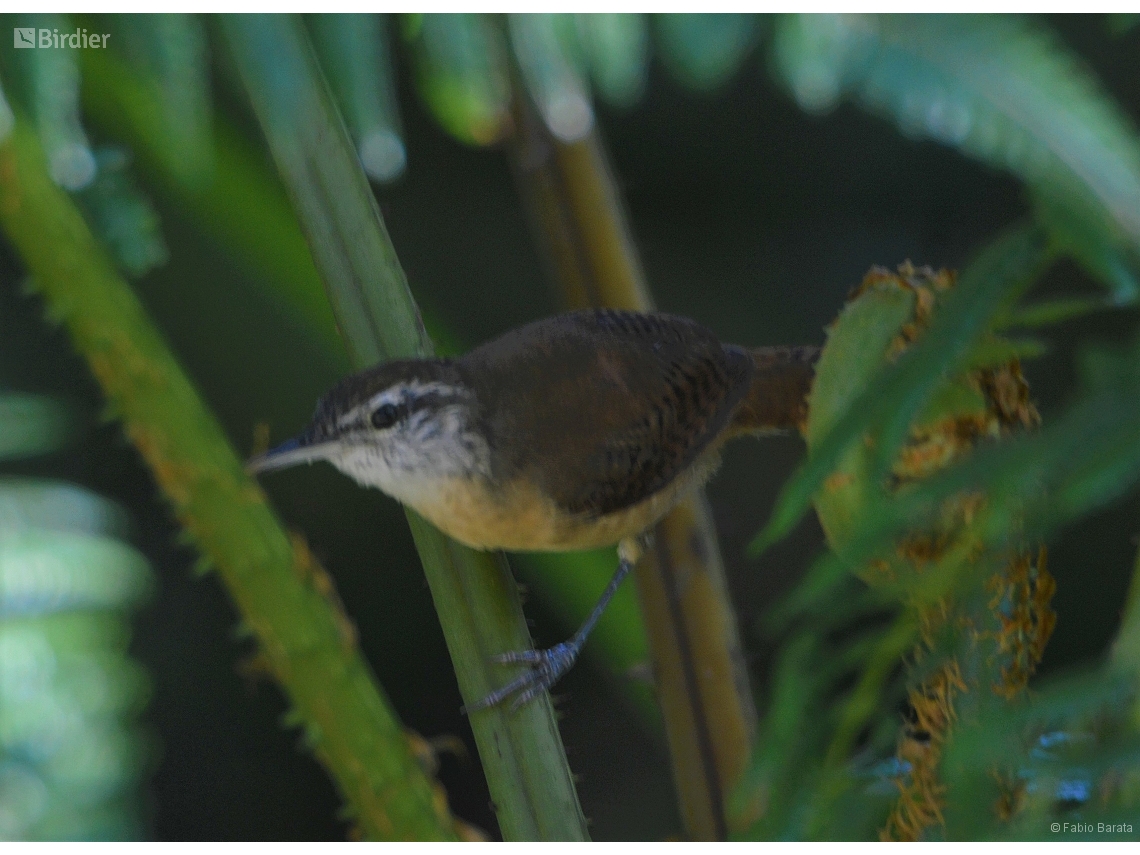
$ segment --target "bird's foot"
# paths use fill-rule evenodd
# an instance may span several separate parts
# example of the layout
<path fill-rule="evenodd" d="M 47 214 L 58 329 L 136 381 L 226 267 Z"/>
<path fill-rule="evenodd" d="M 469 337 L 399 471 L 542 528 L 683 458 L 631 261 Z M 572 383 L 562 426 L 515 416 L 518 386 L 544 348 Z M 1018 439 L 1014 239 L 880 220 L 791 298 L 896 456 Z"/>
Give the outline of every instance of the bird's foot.
<path fill-rule="evenodd" d="M 513 697 L 512 710 L 516 711 L 528 702 L 553 686 L 560 677 L 572 667 L 591 632 L 623 580 L 629 574 L 646 544 L 646 538 L 625 538 L 618 546 L 619 566 L 596 605 L 571 639 L 546 650 L 531 650 L 501 654 L 493 657 L 494 661 L 504 664 L 521 664 L 529 666 L 528 670 L 514 680 L 463 710 L 468 713 L 488 708 Z"/>
<path fill-rule="evenodd" d="M 513 697 L 511 708 L 515 711 L 554 685 L 560 677 L 570 669 L 580 653 L 582 642 L 573 639 L 545 650 L 531 650 L 510 652 L 494 656 L 493 661 L 503 664 L 523 664 L 529 666 L 528 670 L 506 685 L 473 704 L 466 706 L 464 712 L 469 713 L 494 706 Z"/>

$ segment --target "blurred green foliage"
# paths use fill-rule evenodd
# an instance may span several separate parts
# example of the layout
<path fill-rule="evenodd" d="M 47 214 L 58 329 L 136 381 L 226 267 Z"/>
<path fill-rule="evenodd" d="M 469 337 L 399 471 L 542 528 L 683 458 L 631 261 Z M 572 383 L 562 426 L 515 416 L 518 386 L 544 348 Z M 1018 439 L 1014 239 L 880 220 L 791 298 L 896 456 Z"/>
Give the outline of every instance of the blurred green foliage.
<path fill-rule="evenodd" d="M 129 533 L 124 512 L 109 501 L 67 482 L 0 476 L 0 840 L 136 840 L 146 835 L 142 787 L 155 755 L 152 737 L 138 725 L 150 693 L 150 679 L 128 652 L 131 613 L 149 598 L 155 582 L 145 557 L 122 540 Z M 52 398 L 4 393 L 0 395 L 0 461 L 58 451 L 75 438 L 75 418 L 68 408 Z"/>
<path fill-rule="evenodd" d="M 928 772 L 941 794 L 929 820 L 908 830 L 930 838 L 1048 838 L 1051 821 L 1140 821 L 1136 734 L 1140 723 L 1140 587 L 1135 578 L 1122 612 L 1119 641 L 1105 659 L 1010 699 L 986 685 L 995 667 L 963 625 L 923 623 L 938 602 L 973 621 L 976 635 L 1013 620 L 1016 597 L 987 592 L 986 581 L 1008 571 L 1012 556 L 1064 539 L 1065 527 L 1106 507 L 1140 483 L 1140 342 L 1113 349 L 1086 346 L 1069 401 L 1038 430 L 990 437 L 944 466 L 901 484 L 895 466 L 925 420 L 969 411 L 980 399 L 964 375 L 1042 350 L 1024 331 L 1047 337 L 1056 323 L 1096 312 L 1134 313 L 1140 289 L 1140 141 L 1133 118 L 1046 20 L 1021 16 L 719 15 L 415 15 L 353 18 L 316 15 L 308 21 L 316 51 L 367 173 L 379 183 L 417 169 L 417 150 L 407 147 L 397 98 L 401 59 L 410 68 L 415 92 L 443 130 L 466 145 L 490 146 L 511 133 L 512 87 L 521 85 L 556 138 L 578 140 L 597 122 L 594 99 L 628 111 L 645 95 L 654 62 L 692 93 L 707 93 L 761 66 L 807 113 L 824 114 L 850 103 L 888 121 L 896 133 L 945 145 L 1023 183 L 1032 219 L 993 239 L 940 301 L 929 327 L 904 351 L 884 354 L 914 305 L 849 304 L 830 336 L 833 364 L 850 370 L 827 402 L 814 400 L 808 460 L 786 488 L 758 544 L 769 549 L 805 514 L 838 471 L 855 478 L 860 490 L 829 547 L 766 625 L 782 647 L 765 692 L 757 752 L 732 804 L 738 834 L 766 838 L 874 838 L 915 781 L 915 710 L 952 684 L 948 662 L 963 666 L 962 686 L 951 691 L 954 714 Z M 275 299 L 335 373 L 346 365 L 314 268 L 285 197 L 235 110 L 231 65 L 206 19 L 190 16 L 63 17 L 6 16 L 12 26 L 114 28 L 119 35 L 105 57 L 17 50 L 0 41 L 0 138 L 8 131 L 7 101 L 31 115 L 57 183 L 74 192 L 91 224 L 129 275 L 141 276 L 167 258 L 161 227 L 144 193 L 155 192 L 272 284 Z M 890 584 L 866 584 L 866 567 L 889 560 L 914 533 L 940 530 L 948 504 L 963 494 L 985 498 L 957 534 L 968 547 L 945 549 L 922 574 L 901 574 Z M 567 596 L 580 572 L 603 584 L 608 562 L 584 556 L 562 562 L 532 557 L 538 597 L 570 625 L 582 603 Z M 1029 298 L 1050 263 L 1078 263 L 1103 292 Z M 0 415 L 32 438 L 61 423 L 34 402 L 0 399 Z M 627 623 L 600 646 L 612 672 L 622 673 L 642 656 L 644 637 Z M 1136 39 L 1136 15 L 1106 17 L 1103 38 Z M 88 123 L 132 153 L 92 146 Z M 4 450 L 32 446 L 16 432 L 0 435 Z M 432 336 L 466 339 L 428 316 Z M 34 792 L 0 777 L 0 794 Z M 44 506 L 75 507 L 55 494 Z M 1136 526 L 1113 534 L 1128 543 Z M 512 52 L 522 80 L 512 82 Z"/>

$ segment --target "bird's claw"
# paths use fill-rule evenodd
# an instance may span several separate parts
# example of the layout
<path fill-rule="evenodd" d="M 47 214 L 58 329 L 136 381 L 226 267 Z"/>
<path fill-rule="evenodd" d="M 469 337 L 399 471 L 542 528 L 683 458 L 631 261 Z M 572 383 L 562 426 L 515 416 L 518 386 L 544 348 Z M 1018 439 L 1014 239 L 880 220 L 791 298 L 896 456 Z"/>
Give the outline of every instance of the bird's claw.
<path fill-rule="evenodd" d="M 502 664 L 525 664 L 530 666 L 528 670 L 501 688 L 489 694 L 482 699 L 464 708 L 465 714 L 491 707 L 513 697 L 511 708 L 514 712 L 553 686 L 562 675 L 572 667 L 579 653 L 581 645 L 570 641 L 564 642 L 546 650 L 531 650 L 507 652 L 493 657 L 493 661 Z"/>
<path fill-rule="evenodd" d="M 643 547 L 641 539 L 626 538 L 618 545 L 619 566 L 596 605 L 575 634 L 567 641 L 546 650 L 530 650 L 502 653 L 491 658 L 499 664 L 523 664 L 529 669 L 504 686 L 464 709 L 464 714 L 488 708 L 513 697 L 512 711 L 516 711 L 551 687 L 575 662 L 586 640 L 623 580 L 632 569 Z"/>

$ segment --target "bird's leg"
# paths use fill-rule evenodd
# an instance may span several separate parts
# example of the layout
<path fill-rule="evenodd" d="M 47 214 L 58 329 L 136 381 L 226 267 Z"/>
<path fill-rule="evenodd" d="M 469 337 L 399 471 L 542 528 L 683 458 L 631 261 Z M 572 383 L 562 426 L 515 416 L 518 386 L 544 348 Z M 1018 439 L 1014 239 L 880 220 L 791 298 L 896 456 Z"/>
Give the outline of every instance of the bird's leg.
<path fill-rule="evenodd" d="M 493 657 L 494 661 L 505 664 L 524 664 L 530 666 L 527 671 L 506 685 L 473 704 L 466 706 L 464 712 L 469 713 L 493 706 L 513 697 L 512 710 L 516 710 L 549 688 L 573 666 L 585 642 L 622 582 L 636 563 L 643 549 L 642 542 L 633 538 L 627 538 L 620 543 L 618 548 L 619 566 L 602 595 L 587 618 L 570 639 L 549 649 L 508 652 Z"/>

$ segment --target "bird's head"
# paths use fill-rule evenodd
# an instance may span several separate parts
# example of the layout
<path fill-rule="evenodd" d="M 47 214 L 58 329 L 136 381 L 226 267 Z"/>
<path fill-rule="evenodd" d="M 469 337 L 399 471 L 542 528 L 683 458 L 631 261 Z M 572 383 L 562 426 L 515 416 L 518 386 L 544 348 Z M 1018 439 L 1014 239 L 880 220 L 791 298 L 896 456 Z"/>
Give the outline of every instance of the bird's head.
<path fill-rule="evenodd" d="M 421 493 L 443 478 L 461 477 L 488 471 L 487 446 L 475 429 L 477 401 L 452 361 L 441 359 L 392 361 L 343 379 L 320 400 L 311 422 L 298 436 L 249 461 L 246 469 L 255 474 L 321 460 L 328 461 L 362 485 L 375 487 L 414 507 Z"/>

